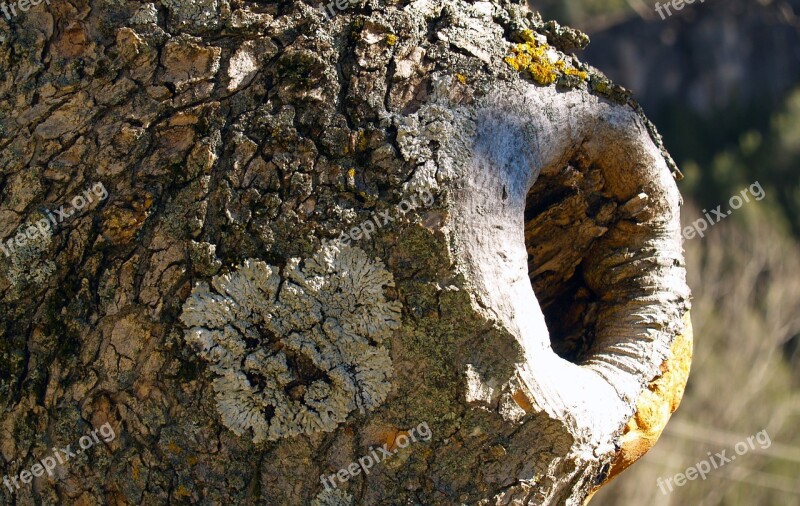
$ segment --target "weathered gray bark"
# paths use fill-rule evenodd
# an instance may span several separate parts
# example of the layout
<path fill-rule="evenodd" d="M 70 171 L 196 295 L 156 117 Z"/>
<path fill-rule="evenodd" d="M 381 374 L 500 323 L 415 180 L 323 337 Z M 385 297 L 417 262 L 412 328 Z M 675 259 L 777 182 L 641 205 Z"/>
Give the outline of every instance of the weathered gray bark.
<path fill-rule="evenodd" d="M 597 72 L 560 52 L 584 43 L 581 34 L 546 23 L 517 3 L 442 1 L 360 3 L 327 20 L 321 11 L 300 2 L 260 3 L 220 0 L 168 0 L 151 5 L 122 0 L 41 4 L 15 19 L 0 50 L 1 237 L 13 240 L 1 267 L 0 372 L 3 406 L 0 472 L 16 476 L 49 454 L 108 422 L 117 435 L 19 488 L 0 487 L 4 502 L 16 504 L 581 504 L 594 490 L 651 446 L 681 396 L 691 350 L 678 215 L 679 196 L 659 137 L 626 95 Z M 99 183 L 106 189 L 74 215 L 16 245 L 13 237 Z M 320 481 L 385 444 L 392 455 L 329 492 Z M 431 438 L 400 449 L 405 433 L 425 423 Z"/>

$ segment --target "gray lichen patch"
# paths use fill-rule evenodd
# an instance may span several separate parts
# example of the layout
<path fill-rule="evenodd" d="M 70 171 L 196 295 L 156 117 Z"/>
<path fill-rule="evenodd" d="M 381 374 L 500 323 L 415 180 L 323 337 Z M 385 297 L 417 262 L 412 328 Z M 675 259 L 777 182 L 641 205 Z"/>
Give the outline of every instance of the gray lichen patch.
<path fill-rule="evenodd" d="M 14 244 L 6 260 L 0 271 L 3 277 L 7 278 L 13 290 L 9 294 L 10 299 L 15 300 L 27 286 L 42 286 L 51 278 L 56 269 L 55 263 L 46 257 L 47 252 L 52 248 L 52 232 L 48 230 L 32 236 L 25 236 L 29 239 L 22 245 Z M 17 234 L 24 234 L 26 230 L 33 229 L 33 225 L 22 225 L 17 230 Z M 46 217 L 39 215 L 31 222 L 47 221 Z"/>
<path fill-rule="evenodd" d="M 351 506 L 353 503 L 353 497 L 343 490 L 335 489 L 330 490 L 325 490 L 319 493 L 311 503 L 312 506 Z"/>
<path fill-rule="evenodd" d="M 167 7 L 169 14 L 170 29 L 179 32 L 184 31 L 192 33 L 200 33 L 211 32 L 218 29 L 222 25 L 221 7 L 224 7 L 224 11 L 229 11 L 230 8 L 225 1 L 211 0 L 196 0 L 192 2 L 188 2 L 177 0 L 163 0 L 163 5 Z"/>
<path fill-rule="evenodd" d="M 332 431 L 356 409 L 361 413 L 374 409 L 385 400 L 391 387 L 392 365 L 388 350 L 379 344 L 400 326 L 400 303 L 386 301 L 383 290 L 394 285 L 393 278 L 380 261 L 371 260 L 362 249 L 329 243 L 321 247 L 313 257 L 303 260 L 292 258 L 282 270 L 255 259 L 247 260 L 232 272 L 213 277 L 211 283 L 199 282 L 184 304 L 181 320 L 187 327 L 185 339 L 211 367 L 217 376 L 214 381 L 218 409 L 224 424 L 239 436 L 251 431 L 255 443 L 303 434 Z"/>

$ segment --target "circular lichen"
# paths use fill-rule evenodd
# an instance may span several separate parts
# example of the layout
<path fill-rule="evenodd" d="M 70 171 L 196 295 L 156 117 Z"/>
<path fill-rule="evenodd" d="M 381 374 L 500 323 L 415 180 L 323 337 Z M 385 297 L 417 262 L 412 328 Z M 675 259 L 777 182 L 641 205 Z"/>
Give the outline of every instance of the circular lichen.
<path fill-rule="evenodd" d="M 187 327 L 184 339 L 209 363 L 217 376 L 213 382 L 219 412 L 225 425 L 239 436 L 251 431 L 255 443 L 295 435 L 334 430 L 354 409 L 364 412 L 380 405 L 389 393 L 392 368 L 389 353 L 380 343 L 400 324 L 400 303 L 385 301 L 384 287 L 393 286 L 392 276 L 379 261 L 372 261 L 361 249 L 329 243 L 308 260 L 291 259 L 282 270 L 258 260 L 247 260 L 233 272 L 213 277 L 211 285 L 199 282 L 184 305 L 181 320 Z"/>

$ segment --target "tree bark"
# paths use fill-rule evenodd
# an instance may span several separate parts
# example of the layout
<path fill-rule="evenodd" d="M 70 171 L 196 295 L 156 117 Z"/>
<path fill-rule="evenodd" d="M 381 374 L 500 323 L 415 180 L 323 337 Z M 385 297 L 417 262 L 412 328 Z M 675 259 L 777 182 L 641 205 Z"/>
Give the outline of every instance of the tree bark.
<path fill-rule="evenodd" d="M 14 479 L 0 489 L 7 504 L 232 504 L 321 505 L 579 504 L 650 448 L 681 398 L 691 356 L 690 306 L 680 239 L 678 173 L 653 127 L 624 90 L 565 52 L 588 42 L 579 32 L 544 21 L 521 3 L 438 0 L 357 2 L 325 11 L 299 1 L 264 3 L 222 0 L 164 0 L 160 4 L 101 0 L 41 3 L 0 26 L 9 35 L 0 45 L 1 258 L 0 383 L 3 407 L 0 472 Z M 82 436 L 100 429 L 103 437 L 84 449 Z M 50 455 L 60 457 L 51 471 L 35 473 Z M 58 447 L 85 450 L 68 458 Z"/>

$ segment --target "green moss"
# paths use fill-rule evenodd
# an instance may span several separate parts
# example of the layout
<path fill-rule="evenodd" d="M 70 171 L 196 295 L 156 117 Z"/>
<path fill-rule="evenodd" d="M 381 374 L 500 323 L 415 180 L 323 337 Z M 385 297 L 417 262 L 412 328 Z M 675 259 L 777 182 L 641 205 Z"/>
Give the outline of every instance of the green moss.
<path fill-rule="evenodd" d="M 313 53 L 303 50 L 304 51 L 286 52 L 280 59 L 277 64 L 279 74 L 284 78 L 294 80 L 306 86 L 313 84 L 312 74 L 314 70 L 322 65 Z"/>
<path fill-rule="evenodd" d="M 554 21 L 549 21 L 542 26 L 542 30 L 547 37 L 549 43 L 562 51 L 569 51 L 575 49 L 584 49 L 589 43 L 589 36 L 578 30 L 566 26 L 562 26 Z"/>
<path fill-rule="evenodd" d="M 607 78 L 600 74 L 593 74 L 589 80 L 589 87 L 592 92 L 605 97 L 619 104 L 627 104 L 630 98 L 630 92 L 624 88 L 614 84 Z"/>

